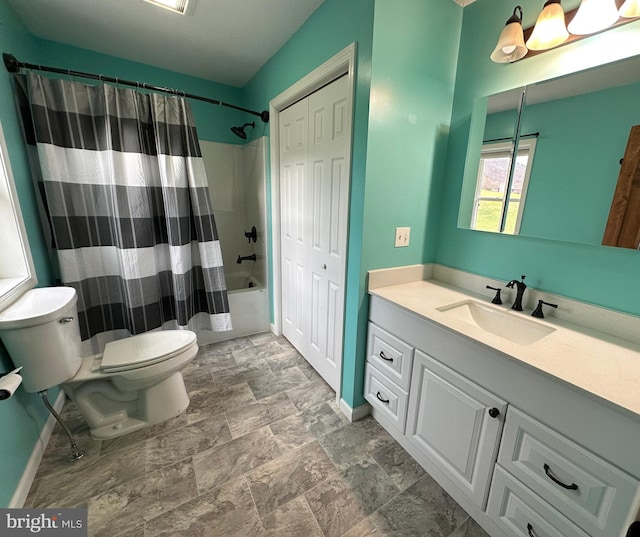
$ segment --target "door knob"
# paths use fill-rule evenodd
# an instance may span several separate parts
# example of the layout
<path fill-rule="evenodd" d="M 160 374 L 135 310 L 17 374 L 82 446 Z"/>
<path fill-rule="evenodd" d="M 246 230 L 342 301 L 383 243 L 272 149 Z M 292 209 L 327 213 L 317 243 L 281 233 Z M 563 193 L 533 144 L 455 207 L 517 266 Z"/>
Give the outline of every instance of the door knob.
<path fill-rule="evenodd" d="M 494 408 L 489 409 L 489 411 L 488 412 L 491 418 L 497 418 L 500 414 L 500 412 L 498 408 L 492 407 Z"/>

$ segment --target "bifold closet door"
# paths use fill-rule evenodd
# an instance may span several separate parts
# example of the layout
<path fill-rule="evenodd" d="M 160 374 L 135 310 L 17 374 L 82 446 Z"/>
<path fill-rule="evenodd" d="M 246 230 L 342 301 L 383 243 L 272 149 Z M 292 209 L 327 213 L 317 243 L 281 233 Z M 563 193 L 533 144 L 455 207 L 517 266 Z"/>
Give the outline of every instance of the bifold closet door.
<path fill-rule="evenodd" d="M 283 333 L 335 391 L 340 381 L 342 353 L 349 189 L 349 144 L 351 133 L 351 121 L 347 103 L 347 77 L 342 77 L 319 90 L 280 113 L 280 187 L 281 221 L 282 313 Z"/>

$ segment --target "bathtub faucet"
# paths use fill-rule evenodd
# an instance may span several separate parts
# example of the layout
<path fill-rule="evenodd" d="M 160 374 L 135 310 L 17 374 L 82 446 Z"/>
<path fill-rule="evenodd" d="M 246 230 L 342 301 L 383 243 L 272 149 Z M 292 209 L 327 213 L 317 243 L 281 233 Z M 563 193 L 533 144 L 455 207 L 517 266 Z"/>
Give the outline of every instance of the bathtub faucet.
<path fill-rule="evenodd" d="M 237 263 L 240 264 L 244 261 L 256 261 L 256 255 L 255 253 L 248 256 L 241 256 L 239 255 L 237 259 Z"/>

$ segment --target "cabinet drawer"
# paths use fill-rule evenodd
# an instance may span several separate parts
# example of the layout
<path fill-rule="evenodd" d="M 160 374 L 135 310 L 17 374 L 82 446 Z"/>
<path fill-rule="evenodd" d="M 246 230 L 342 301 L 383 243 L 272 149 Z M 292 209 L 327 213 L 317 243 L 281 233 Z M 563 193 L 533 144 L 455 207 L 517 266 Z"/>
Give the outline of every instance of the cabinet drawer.
<path fill-rule="evenodd" d="M 404 390 L 408 391 L 409 387 L 411 372 L 413 353 L 413 348 L 399 339 L 383 330 L 374 324 L 369 322 L 368 335 L 367 360 Z"/>
<path fill-rule="evenodd" d="M 588 537 L 588 535 L 559 513 L 498 466 L 496 466 L 487 507 L 487 514 L 506 534 L 515 537 Z"/>
<path fill-rule="evenodd" d="M 408 394 L 386 378 L 383 374 L 367 362 L 365 373 L 365 397 L 372 406 L 374 418 L 378 412 L 389 421 L 403 434 L 405 430 L 408 396 Z"/>
<path fill-rule="evenodd" d="M 505 469 L 574 522 L 593 537 L 608 537 L 621 535 L 629 520 L 629 515 L 634 508 L 639 488 L 638 481 L 602 459 L 518 410 L 512 408 L 507 418 L 498 460 Z"/>

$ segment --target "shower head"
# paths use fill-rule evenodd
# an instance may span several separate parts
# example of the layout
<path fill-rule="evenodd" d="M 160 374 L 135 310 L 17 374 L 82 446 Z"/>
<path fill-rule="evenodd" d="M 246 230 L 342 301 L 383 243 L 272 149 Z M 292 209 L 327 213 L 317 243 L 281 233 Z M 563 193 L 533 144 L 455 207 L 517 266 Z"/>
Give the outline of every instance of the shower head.
<path fill-rule="evenodd" d="M 255 122 L 250 122 L 252 123 L 247 123 L 240 127 L 233 127 L 230 129 L 232 133 L 243 139 L 247 139 L 247 136 L 244 129 L 248 126 L 255 128 Z"/>

